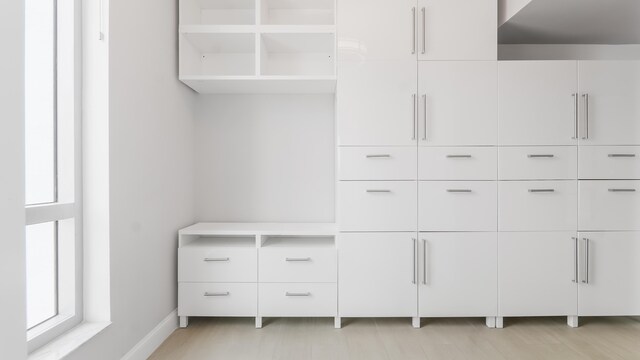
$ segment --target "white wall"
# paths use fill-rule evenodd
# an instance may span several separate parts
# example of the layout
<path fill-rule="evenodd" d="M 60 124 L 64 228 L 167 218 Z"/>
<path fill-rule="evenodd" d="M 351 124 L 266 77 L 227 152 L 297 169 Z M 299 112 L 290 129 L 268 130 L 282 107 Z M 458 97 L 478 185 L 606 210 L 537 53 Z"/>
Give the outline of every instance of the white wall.
<path fill-rule="evenodd" d="M 68 359 L 119 359 L 177 307 L 176 251 L 177 245 L 177 230 L 192 223 L 195 219 L 193 183 L 194 93 L 177 80 L 177 0 L 110 0 L 109 11 L 109 165 L 109 226 L 110 236 L 111 326 L 70 355 Z"/>
<path fill-rule="evenodd" d="M 0 42 L 3 54 L 0 58 L 0 129 L 0 227 L 2 231 L 2 250 L 0 254 L 0 324 L 0 356 L 4 359 L 20 360 L 26 357 L 25 275 L 24 216 L 24 102 L 24 4 L 23 0 L 0 1 Z"/>
<path fill-rule="evenodd" d="M 198 101 L 196 155 L 196 190 L 197 220 L 204 221 L 305 222 L 334 222 L 334 168 L 335 164 L 334 125 L 334 95 L 318 95 L 223 95 L 201 96 Z"/>

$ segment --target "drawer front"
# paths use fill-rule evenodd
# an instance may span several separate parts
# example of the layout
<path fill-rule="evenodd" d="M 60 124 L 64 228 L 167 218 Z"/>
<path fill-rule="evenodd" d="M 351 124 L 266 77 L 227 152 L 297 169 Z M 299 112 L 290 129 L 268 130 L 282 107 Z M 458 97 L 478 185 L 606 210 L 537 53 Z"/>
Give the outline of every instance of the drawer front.
<path fill-rule="evenodd" d="M 500 180 L 553 180 L 576 179 L 577 167 L 577 148 L 574 146 L 563 146 L 552 147 L 504 147 L 499 149 L 499 164 L 498 176 Z"/>
<path fill-rule="evenodd" d="M 614 180 L 610 181 L 597 180 L 593 181 L 579 181 L 579 230 L 584 231 L 610 231 L 640 230 L 640 181 L 626 180 Z"/>
<path fill-rule="evenodd" d="M 257 282 L 257 249 L 254 247 L 240 248 L 222 247 L 188 247 L 178 248 L 178 281 L 183 282 Z"/>
<path fill-rule="evenodd" d="M 261 283 L 259 286 L 259 302 L 260 316 L 296 317 L 299 316 L 319 317 L 324 316 L 330 317 L 337 315 L 337 285 L 334 283 L 298 283 L 294 284 L 272 283 Z"/>
<path fill-rule="evenodd" d="M 438 181 L 424 182 L 419 183 L 419 231 L 496 231 L 497 221 L 496 217 L 497 197 L 497 183 L 493 181 Z"/>
<path fill-rule="evenodd" d="M 417 185 L 415 181 L 392 182 L 340 182 L 339 187 L 340 194 L 339 213 L 339 225 L 341 231 L 415 231 L 417 218 L 416 207 Z"/>
<path fill-rule="evenodd" d="M 525 181 L 499 182 L 499 231 L 575 231 L 577 224 L 577 181 L 566 180 L 562 181 Z"/>
<path fill-rule="evenodd" d="M 640 146 L 583 146 L 579 148 L 579 179 L 640 179 Z"/>
<path fill-rule="evenodd" d="M 421 147 L 419 150 L 419 180 L 496 180 L 496 175 L 497 159 L 496 148 L 492 147 L 435 147 L 429 148 Z"/>
<path fill-rule="evenodd" d="M 337 253 L 335 248 L 306 248 L 301 246 L 294 248 L 274 248 L 264 247 L 260 249 L 259 263 L 260 275 L 260 282 L 312 282 L 319 283 L 326 282 L 328 283 L 337 281 Z"/>
<path fill-rule="evenodd" d="M 341 147 L 339 150 L 339 180 L 415 180 L 417 171 L 416 168 L 416 147 Z"/>
<path fill-rule="evenodd" d="M 256 283 L 179 283 L 178 302 L 179 300 L 178 313 L 179 316 L 257 316 L 257 293 L 258 289 Z"/>

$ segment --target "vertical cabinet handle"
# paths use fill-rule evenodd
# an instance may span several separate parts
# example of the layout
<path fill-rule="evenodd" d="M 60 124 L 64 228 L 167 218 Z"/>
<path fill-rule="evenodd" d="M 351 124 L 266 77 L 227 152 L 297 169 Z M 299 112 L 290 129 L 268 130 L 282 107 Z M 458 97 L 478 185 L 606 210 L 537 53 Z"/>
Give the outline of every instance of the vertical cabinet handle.
<path fill-rule="evenodd" d="M 424 129 L 422 140 L 427 140 L 428 131 L 427 126 L 427 113 L 428 107 L 427 100 L 427 96 L 428 95 L 424 94 L 422 95 L 423 101 L 423 125 Z"/>
<path fill-rule="evenodd" d="M 98 21 L 99 31 L 98 38 L 100 41 L 104 40 L 103 20 L 103 1 L 101 0 L 98 3 L 99 11 L 99 15 L 98 13 L 99 18 Z"/>
<path fill-rule="evenodd" d="M 576 237 L 572 237 L 573 247 L 573 278 L 572 282 L 574 283 L 578 283 L 578 238 Z"/>
<path fill-rule="evenodd" d="M 417 271 L 416 264 L 416 254 L 417 256 L 416 250 L 417 242 L 416 238 L 412 238 L 413 244 L 413 268 L 412 275 L 413 277 L 412 284 L 416 284 L 416 275 Z"/>
<path fill-rule="evenodd" d="M 584 137 L 583 135 L 582 139 L 589 139 L 589 95 L 590 94 L 586 93 L 585 94 L 581 94 L 584 100 L 584 110 L 585 128 Z"/>
<path fill-rule="evenodd" d="M 416 102 L 417 98 L 417 94 L 412 94 L 413 108 L 413 133 L 412 140 L 416 140 L 417 134 L 417 104 Z"/>
<path fill-rule="evenodd" d="M 423 284 L 426 285 L 428 281 L 428 269 L 427 271 L 428 265 L 428 243 L 426 239 L 423 239 L 423 260 L 424 258 L 423 265 Z"/>
<path fill-rule="evenodd" d="M 426 53 L 426 10 L 423 6 L 421 10 L 422 14 L 422 49 L 421 53 L 424 54 Z"/>
<path fill-rule="evenodd" d="M 413 7 L 412 10 L 412 23 L 413 21 L 412 30 L 412 52 L 410 53 L 415 54 L 416 52 L 416 31 L 417 33 L 416 26 L 416 7 Z"/>
<path fill-rule="evenodd" d="M 572 138 L 573 139 L 578 139 L 579 136 L 578 131 L 578 122 L 579 124 L 578 115 L 579 102 L 578 99 L 578 93 L 577 93 L 572 94 L 572 95 L 574 103 L 573 109 L 574 121 L 574 134 Z"/>
<path fill-rule="evenodd" d="M 590 256 L 589 251 L 590 242 L 588 238 L 583 238 L 584 244 L 585 244 L 584 259 L 584 278 L 582 279 L 582 283 L 587 284 L 589 284 L 589 260 Z"/>

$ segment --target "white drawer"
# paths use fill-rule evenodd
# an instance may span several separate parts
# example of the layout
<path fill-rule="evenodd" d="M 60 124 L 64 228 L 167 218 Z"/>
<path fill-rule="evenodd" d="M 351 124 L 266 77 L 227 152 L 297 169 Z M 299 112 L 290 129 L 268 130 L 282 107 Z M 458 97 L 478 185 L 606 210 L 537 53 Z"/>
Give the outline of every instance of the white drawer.
<path fill-rule="evenodd" d="M 499 183 L 499 231 L 575 231 L 577 224 L 577 182 L 569 180 L 561 181 L 507 181 Z"/>
<path fill-rule="evenodd" d="M 195 247 L 189 246 L 178 248 L 178 281 L 183 282 L 257 282 L 257 250 L 255 246 L 249 247 L 223 247 L 213 246 L 209 247 L 199 246 Z"/>
<path fill-rule="evenodd" d="M 597 180 L 592 181 L 579 181 L 579 231 L 609 231 L 640 230 L 640 181 L 624 180 L 615 180 L 611 181 Z"/>
<path fill-rule="evenodd" d="M 179 283 L 178 300 L 179 301 L 178 312 L 178 316 L 257 316 L 257 293 L 258 289 L 256 283 Z"/>
<path fill-rule="evenodd" d="M 417 171 L 416 168 L 416 160 L 417 152 L 416 147 L 341 147 L 339 150 L 339 180 L 415 180 Z"/>
<path fill-rule="evenodd" d="M 313 282 L 317 283 L 337 281 L 337 252 L 335 247 L 317 248 L 301 246 L 293 248 L 268 247 L 261 247 L 259 255 L 260 282 Z"/>
<path fill-rule="evenodd" d="M 546 146 L 544 147 L 504 147 L 499 149 L 499 162 L 498 178 L 501 180 L 553 180 L 576 179 L 577 167 L 577 150 L 575 146 Z"/>
<path fill-rule="evenodd" d="M 418 171 L 420 180 L 496 180 L 497 155 L 495 147 L 421 147 L 419 150 L 419 169 Z"/>
<path fill-rule="evenodd" d="M 259 286 L 259 308 L 260 316 L 272 317 L 332 317 L 337 315 L 337 285 L 334 283 L 297 283 L 293 284 L 277 283 L 261 283 Z"/>
<path fill-rule="evenodd" d="M 579 148 L 579 179 L 640 179 L 640 146 L 583 146 Z"/>
<path fill-rule="evenodd" d="M 427 182 L 421 181 L 419 185 L 419 231 L 496 231 L 497 221 L 496 217 L 497 197 L 497 185 L 495 181 L 433 181 Z"/>
<path fill-rule="evenodd" d="M 341 231 L 415 231 L 417 215 L 416 211 L 417 185 L 415 181 L 363 182 L 350 182 L 339 182 L 340 199 L 339 208 L 339 225 Z"/>

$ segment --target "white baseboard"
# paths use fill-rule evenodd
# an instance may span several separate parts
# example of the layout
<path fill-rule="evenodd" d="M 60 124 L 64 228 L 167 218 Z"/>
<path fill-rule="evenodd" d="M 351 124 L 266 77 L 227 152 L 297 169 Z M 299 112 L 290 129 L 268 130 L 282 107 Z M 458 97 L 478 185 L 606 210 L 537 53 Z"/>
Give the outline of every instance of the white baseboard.
<path fill-rule="evenodd" d="M 173 311 L 164 319 L 127 353 L 122 358 L 122 360 L 146 360 L 178 327 L 178 322 L 177 309 Z"/>

